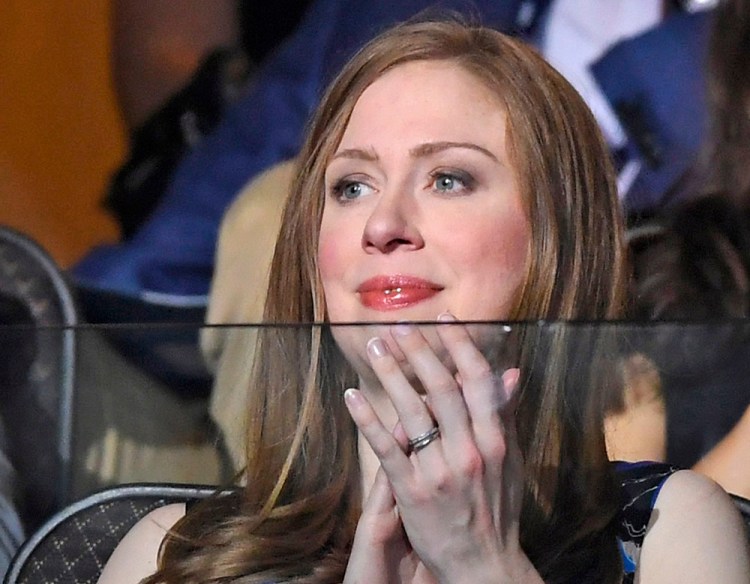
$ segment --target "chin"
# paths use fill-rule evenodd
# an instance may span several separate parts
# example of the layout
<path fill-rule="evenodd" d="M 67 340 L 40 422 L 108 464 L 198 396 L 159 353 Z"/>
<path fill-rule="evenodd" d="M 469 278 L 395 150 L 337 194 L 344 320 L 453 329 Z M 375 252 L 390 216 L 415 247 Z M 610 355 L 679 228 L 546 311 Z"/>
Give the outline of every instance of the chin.
<path fill-rule="evenodd" d="M 437 317 L 447 309 L 445 307 L 439 308 L 433 303 L 421 303 L 391 308 L 384 310 L 367 309 L 368 321 L 379 322 L 390 322 L 395 323 L 404 321 L 423 322 L 437 321 Z"/>

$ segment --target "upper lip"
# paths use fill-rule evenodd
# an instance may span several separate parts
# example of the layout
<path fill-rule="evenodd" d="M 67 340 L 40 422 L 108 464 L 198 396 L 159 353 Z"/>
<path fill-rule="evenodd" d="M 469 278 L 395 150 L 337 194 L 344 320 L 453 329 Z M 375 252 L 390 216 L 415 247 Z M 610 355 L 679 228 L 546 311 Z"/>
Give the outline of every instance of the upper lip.
<path fill-rule="evenodd" d="M 443 286 L 419 277 L 407 275 L 377 275 L 362 282 L 357 289 L 358 293 L 385 290 L 392 290 L 400 288 L 422 288 L 427 289 L 442 290 Z"/>

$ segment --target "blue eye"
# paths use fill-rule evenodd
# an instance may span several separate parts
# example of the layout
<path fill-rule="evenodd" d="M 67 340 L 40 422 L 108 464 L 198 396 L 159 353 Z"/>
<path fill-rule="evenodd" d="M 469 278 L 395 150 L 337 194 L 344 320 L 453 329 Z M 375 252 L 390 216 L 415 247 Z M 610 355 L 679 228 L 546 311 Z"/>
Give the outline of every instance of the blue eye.
<path fill-rule="evenodd" d="M 440 191 L 452 191 L 456 188 L 456 183 L 460 183 L 455 177 L 448 175 L 439 175 L 435 180 L 434 184 L 436 189 Z"/>
<path fill-rule="evenodd" d="M 437 172 L 432 175 L 433 182 L 432 185 L 435 190 L 441 193 L 458 193 L 472 190 L 475 182 L 471 176 L 463 172 Z"/>
<path fill-rule="evenodd" d="M 355 199 L 361 195 L 363 190 L 363 184 L 356 182 L 350 182 L 342 186 L 340 193 L 343 198 L 348 200 Z"/>
<path fill-rule="evenodd" d="M 331 190 L 335 198 L 342 202 L 348 202 L 356 200 L 365 195 L 371 190 L 371 187 L 365 183 L 360 181 L 348 179 L 343 179 L 334 184 Z"/>

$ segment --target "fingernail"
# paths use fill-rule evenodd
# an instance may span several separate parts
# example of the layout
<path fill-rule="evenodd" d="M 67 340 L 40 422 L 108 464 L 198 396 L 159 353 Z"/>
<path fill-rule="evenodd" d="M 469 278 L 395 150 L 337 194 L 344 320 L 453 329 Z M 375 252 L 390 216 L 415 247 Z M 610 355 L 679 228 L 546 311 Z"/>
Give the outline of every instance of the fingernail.
<path fill-rule="evenodd" d="M 412 333 L 415 329 L 414 325 L 404 322 L 396 324 L 393 328 L 393 331 L 396 336 L 406 336 Z"/>
<path fill-rule="evenodd" d="M 456 319 L 450 312 L 446 311 L 438 315 L 437 320 L 443 322 L 451 322 L 456 321 Z"/>
<path fill-rule="evenodd" d="M 353 388 L 348 388 L 344 393 L 344 397 L 347 402 L 353 405 L 358 405 L 362 403 L 362 397 L 357 389 Z"/>
<path fill-rule="evenodd" d="M 510 399 L 515 391 L 517 387 L 520 375 L 520 370 L 517 368 L 512 368 L 505 371 L 502 375 L 503 387 L 505 393 L 506 401 Z"/>
<path fill-rule="evenodd" d="M 377 358 L 384 357 L 387 353 L 387 349 L 384 343 L 380 337 L 374 337 L 368 341 L 367 345 L 367 349 L 370 355 Z"/>

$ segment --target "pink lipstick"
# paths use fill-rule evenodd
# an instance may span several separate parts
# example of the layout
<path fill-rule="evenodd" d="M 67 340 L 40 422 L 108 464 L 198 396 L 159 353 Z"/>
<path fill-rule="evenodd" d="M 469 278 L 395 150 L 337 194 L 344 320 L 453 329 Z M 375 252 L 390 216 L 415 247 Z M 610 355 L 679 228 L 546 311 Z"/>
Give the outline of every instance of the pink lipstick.
<path fill-rule="evenodd" d="M 358 287 L 357 291 L 360 295 L 360 301 L 365 307 L 381 311 L 397 310 L 426 300 L 434 296 L 444 288 L 430 281 L 412 276 L 395 275 L 393 276 L 376 276 L 365 281 Z"/>

